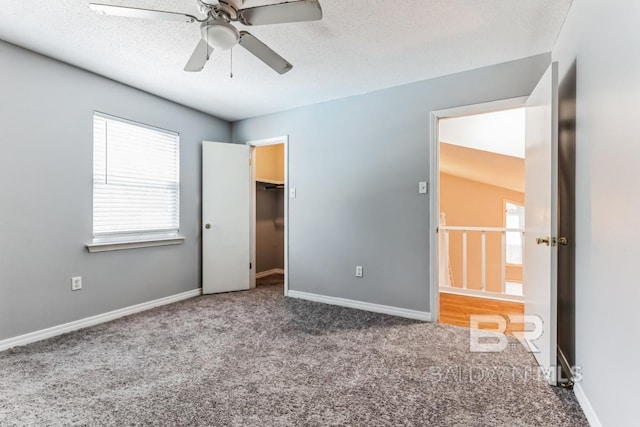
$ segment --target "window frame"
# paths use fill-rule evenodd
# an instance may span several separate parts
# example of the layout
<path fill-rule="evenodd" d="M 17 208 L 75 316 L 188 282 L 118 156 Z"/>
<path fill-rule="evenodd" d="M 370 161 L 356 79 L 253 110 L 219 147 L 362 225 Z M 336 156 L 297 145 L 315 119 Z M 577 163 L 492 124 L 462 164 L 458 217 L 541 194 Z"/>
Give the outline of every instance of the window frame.
<path fill-rule="evenodd" d="M 180 235 L 181 221 L 181 210 L 180 206 L 181 196 L 181 175 L 180 171 L 181 137 L 179 132 L 143 123 L 95 110 L 92 114 L 92 172 L 91 176 L 92 182 L 92 242 L 85 245 L 89 252 L 100 252 L 127 249 L 182 244 L 186 238 Z M 95 181 L 95 140 L 94 135 L 96 117 L 106 120 L 110 120 L 138 127 L 176 136 L 176 171 L 177 183 L 175 197 L 177 224 L 176 229 L 136 230 L 121 232 L 107 232 L 95 233 L 95 218 L 94 213 Z"/>

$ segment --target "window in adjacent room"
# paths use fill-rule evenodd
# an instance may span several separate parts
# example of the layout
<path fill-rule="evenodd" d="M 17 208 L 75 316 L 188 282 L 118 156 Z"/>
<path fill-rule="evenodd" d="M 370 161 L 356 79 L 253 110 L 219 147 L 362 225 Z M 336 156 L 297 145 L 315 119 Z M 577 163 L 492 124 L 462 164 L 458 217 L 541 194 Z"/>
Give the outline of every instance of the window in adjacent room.
<path fill-rule="evenodd" d="M 93 191 L 93 232 L 94 242 L 128 240 L 143 240 L 176 237 L 179 229 L 179 134 L 96 112 L 93 119 L 94 138 Z"/>
<path fill-rule="evenodd" d="M 506 232 L 506 263 L 514 265 L 522 265 L 523 261 L 523 237 L 522 232 Z M 525 226 L 524 222 L 525 214 L 524 206 L 510 202 L 505 202 L 505 227 L 509 229 L 523 229 Z"/>

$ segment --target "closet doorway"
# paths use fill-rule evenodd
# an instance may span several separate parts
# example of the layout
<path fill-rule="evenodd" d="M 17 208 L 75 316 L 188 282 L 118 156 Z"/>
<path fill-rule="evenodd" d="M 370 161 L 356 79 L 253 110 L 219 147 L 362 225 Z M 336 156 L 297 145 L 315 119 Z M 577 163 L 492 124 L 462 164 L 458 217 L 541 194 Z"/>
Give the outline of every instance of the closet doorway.
<path fill-rule="evenodd" d="M 254 288 L 258 285 L 275 285 L 282 284 L 284 295 L 287 295 L 288 285 L 288 162 L 287 154 L 288 137 L 279 137 L 262 140 L 247 142 L 251 148 L 252 184 L 251 223 L 251 254 L 253 267 L 251 271 L 251 287 Z"/>

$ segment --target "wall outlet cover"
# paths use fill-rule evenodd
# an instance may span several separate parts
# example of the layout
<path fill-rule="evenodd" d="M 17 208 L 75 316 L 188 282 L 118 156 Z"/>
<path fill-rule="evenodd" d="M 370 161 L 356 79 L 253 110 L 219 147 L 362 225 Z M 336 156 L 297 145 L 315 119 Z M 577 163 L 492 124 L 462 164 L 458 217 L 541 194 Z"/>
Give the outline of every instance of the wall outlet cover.
<path fill-rule="evenodd" d="M 71 282 L 72 287 L 72 291 L 74 291 L 82 289 L 82 277 L 78 276 L 79 277 L 72 277 Z"/>

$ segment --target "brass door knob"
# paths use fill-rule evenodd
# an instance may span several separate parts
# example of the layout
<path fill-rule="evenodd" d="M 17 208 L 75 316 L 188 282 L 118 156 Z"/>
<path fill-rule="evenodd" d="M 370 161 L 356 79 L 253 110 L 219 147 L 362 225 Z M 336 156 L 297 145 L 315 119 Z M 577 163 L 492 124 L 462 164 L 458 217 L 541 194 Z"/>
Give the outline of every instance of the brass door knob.
<path fill-rule="evenodd" d="M 210 224 L 206 224 L 205 227 L 206 229 L 210 229 L 211 227 L 211 225 Z"/>
<path fill-rule="evenodd" d="M 544 244 L 547 246 L 549 246 L 550 242 L 550 238 L 548 237 L 543 237 L 545 238 L 539 237 L 537 238 L 536 239 L 536 243 L 539 245 Z"/>
<path fill-rule="evenodd" d="M 560 245 L 568 245 L 568 239 L 565 237 L 561 237 L 557 239 L 557 244 Z"/>

